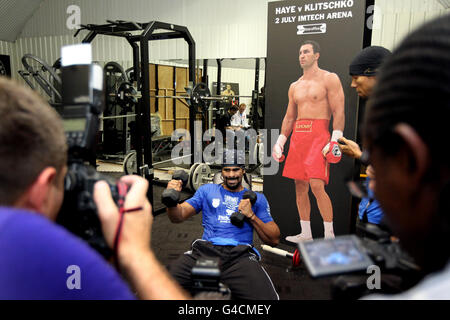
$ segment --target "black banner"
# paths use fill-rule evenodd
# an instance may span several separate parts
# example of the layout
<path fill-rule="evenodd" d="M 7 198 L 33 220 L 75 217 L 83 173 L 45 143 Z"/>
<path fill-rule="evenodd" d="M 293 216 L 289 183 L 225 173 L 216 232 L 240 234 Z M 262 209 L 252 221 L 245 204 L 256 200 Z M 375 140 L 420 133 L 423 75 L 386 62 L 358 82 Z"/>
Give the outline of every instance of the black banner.
<path fill-rule="evenodd" d="M 11 56 L 5 55 L 0 55 L 0 76 L 4 76 L 11 77 L 10 57 Z"/>
<path fill-rule="evenodd" d="M 345 94 L 345 123 L 344 136 L 355 141 L 357 129 L 358 98 L 354 89 L 350 87 L 351 79 L 348 73 L 348 68 L 352 59 L 363 47 L 365 30 L 367 21 L 367 6 L 374 1 L 354 0 L 339 1 L 297 0 L 273 2 L 268 3 L 268 29 L 266 85 L 266 128 L 280 130 L 288 103 L 288 92 L 290 85 L 302 76 L 303 71 L 299 63 L 299 50 L 302 42 L 308 40 L 316 41 L 321 47 L 318 68 L 338 74 Z M 286 236 L 300 234 L 300 221 L 296 203 L 295 181 L 282 176 L 285 162 L 280 165 L 277 175 L 265 175 L 264 180 L 264 192 L 270 203 L 272 216 L 280 227 L 283 241 Z M 339 235 L 349 233 L 351 224 L 352 198 L 344 182 L 353 175 L 354 160 L 344 156 L 338 164 L 330 164 L 329 184 L 324 188 L 331 200 L 333 211 L 334 234 Z M 311 220 L 312 236 L 317 239 L 324 236 L 324 224 L 314 196 L 310 189 L 309 196 L 311 207 Z M 288 156 L 290 138 L 284 147 L 284 155 Z M 271 147 L 275 144 L 277 136 L 271 135 Z M 331 117 L 329 132 L 333 130 Z"/>

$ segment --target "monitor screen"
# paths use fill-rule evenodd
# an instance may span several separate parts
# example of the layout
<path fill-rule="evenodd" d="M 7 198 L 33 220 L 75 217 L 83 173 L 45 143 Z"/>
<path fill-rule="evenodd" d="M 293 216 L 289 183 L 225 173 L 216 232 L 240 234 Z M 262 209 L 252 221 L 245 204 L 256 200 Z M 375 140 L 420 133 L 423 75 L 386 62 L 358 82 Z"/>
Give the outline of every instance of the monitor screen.
<path fill-rule="evenodd" d="M 358 238 L 352 234 L 348 236 L 339 236 L 334 239 L 322 239 L 308 242 L 304 242 L 299 245 L 300 251 L 310 274 L 315 277 L 365 270 L 373 263 L 363 248 Z"/>
<path fill-rule="evenodd" d="M 73 118 L 71 119 L 64 119 L 63 121 L 63 125 L 65 132 L 77 132 L 84 131 L 85 129 L 86 123 L 86 119 L 84 118 Z"/>

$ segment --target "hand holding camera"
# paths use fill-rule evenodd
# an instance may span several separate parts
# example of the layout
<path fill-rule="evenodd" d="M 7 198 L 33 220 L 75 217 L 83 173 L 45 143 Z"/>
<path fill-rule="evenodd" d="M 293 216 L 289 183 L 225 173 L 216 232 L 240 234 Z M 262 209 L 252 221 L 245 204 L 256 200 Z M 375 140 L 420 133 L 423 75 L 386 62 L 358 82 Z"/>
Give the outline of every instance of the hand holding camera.
<path fill-rule="evenodd" d="M 103 233 L 106 241 L 109 246 L 114 249 L 116 257 L 119 262 L 131 261 L 133 257 L 139 256 L 139 252 L 148 250 L 150 245 L 150 234 L 153 217 L 151 213 L 151 206 L 146 196 L 148 185 L 148 181 L 141 177 L 137 176 L 124 176 L 118 181 L 128 186 L 128 191 L 121 206 L 118 206 L 113 199 L 109 186 L 105 181 L 99 181 L 95 184 L 94 191 L 94 200 L 97 205 L 98 213 L 102 226 Z"/>
<path fill-rule="evenodd" d="M 65 192 L 63 205 L 58 216 L 58 222 L 72 232 L 88 242 L 95 249 L 108 259 L 112 253 L 116 255 L 116 261 L 121 258 L 122 252 L 128 252 L 148 247 L 150 242 L 151 207 L 146 197 L 148 183 L 145 179 L 135 176 L 123 177 L 117 182 L 98 173 L 93 166 L 85 164 L 95 158 L 95 142 L 99 124 L 99 116 L 104 107 L 103 78 L 103 72 L 100 66 L 92 64 L 91 49 L 89 45 L 82 44 L 62 48 L 62 105 L 55 107 L 62 117 L 68 146 L 68 172 L 65 178 Z"/>
<path fill-rule="evenodd" d="M 342 152 L 344 154 L 353 158 L 357 159 L 361 158 L 361 154 L 362 154 L 361 150 L 356 142 L 349 140 L 344 137 L 340 137 L 337 141 Z"/>

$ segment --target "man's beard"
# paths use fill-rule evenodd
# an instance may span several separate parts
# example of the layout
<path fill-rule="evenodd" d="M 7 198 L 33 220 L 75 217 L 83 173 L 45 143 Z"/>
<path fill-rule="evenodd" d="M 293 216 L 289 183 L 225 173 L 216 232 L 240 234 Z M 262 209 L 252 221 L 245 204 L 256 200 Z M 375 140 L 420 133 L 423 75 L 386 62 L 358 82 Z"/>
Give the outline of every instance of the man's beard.
<path fill-rule="evenodd" d="M 224 182 L 227 187 L 228 188 L 232 190 L 238 189 L 241 186 L 242 182 L 242 178 L 236 178 L 230 180 L 235 180 L 237 183 L 235 185 L 231 185 L 228 183 L 230 179 L 228 178 L 223 178 Z"/>

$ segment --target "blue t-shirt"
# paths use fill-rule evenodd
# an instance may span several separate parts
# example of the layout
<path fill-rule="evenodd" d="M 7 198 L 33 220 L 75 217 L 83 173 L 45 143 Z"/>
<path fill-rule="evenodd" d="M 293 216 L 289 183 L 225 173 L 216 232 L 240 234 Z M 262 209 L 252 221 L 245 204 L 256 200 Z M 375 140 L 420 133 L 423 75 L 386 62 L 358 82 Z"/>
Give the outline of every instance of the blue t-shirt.
<path fill-rule="evenodd" d="M 93 299 L 109 300 L 114 299 L 135 299 L 129 288 L 116 271 L 95 251 L 84 242 L 67 231 L 39 214 L 17 209 L 0 207 L 0 299 Z"/>
<path fill-rule="evenodd" d="M 376 224 L 380 224 L 384 214 L 382 209 L 379 203 L 375 198 L 374 192 L 368 187 L 369 182 L 370 178 L 366 178 L 366 189 L 367 187 L 368 196 L 361 199 L 359 206 L 358 214 L 361 221 L 366 214 L 368 223 Z"/>
<path fill-rule="evenodd" d="M 232 245 L 243 244 L 252 245 L 253 241 L 253 226 L 248 222 L 244 222 L 244 226 L 241 228 L 234 226 L 230 221 L 231 214 L 237 211 L 240 202 L 246 189 L 239 192 L 232 192 L 225 189 L 222 185 L 216 184 L 205 184 L 199 188 L 192 198 L 188 199 L 187 202 L 194 207 L 197 213 L 201 210 L 203 215 L 202 220 L 204 231 L 202 239 L 209 241 L 216 245 Z M 265 223 L 269 222 L 273 220 L 270 214 L 270 208 L 266 198 L 262 193 L 257 193 L 257 200 L 252 209 L 256 216 Z"/>

